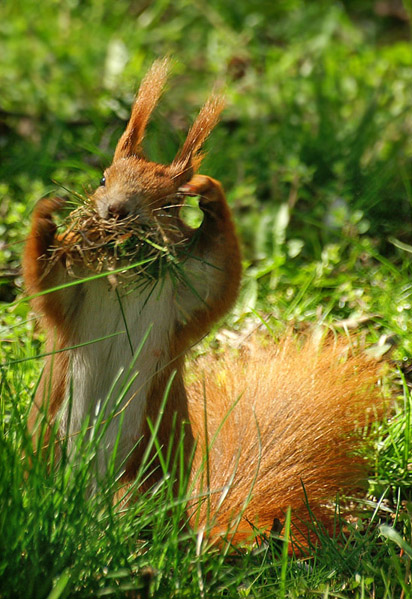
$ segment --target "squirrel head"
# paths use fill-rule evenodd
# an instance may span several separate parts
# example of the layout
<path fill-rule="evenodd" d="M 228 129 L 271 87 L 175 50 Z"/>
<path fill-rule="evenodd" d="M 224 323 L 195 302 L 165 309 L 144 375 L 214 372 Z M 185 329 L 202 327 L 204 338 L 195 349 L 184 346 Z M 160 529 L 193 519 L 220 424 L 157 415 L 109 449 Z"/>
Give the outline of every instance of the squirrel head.
<path fill-rule="evenodd" d="M 124 218 L 128 216 L 140 216 L 144 219 L 156 218 L 158 212 L 173 208 L 183 200 L 176 197 L 179 187 L 188 182 L 199 167 L 202 159 L 201 149 L 208 135 L 217 123 L 224 104 L 223 97 L 215 94 L 209 97 L 191 128 L 183 145 L 170 165 L 165 165 L 152 162 L 145 158 L 141 145 L 149 118 L 161 95 L 169 73 L 169 59 L 156 60 L 142 81 L 134 104 L 129 122 L 116 147 L 112 164 L 106 169 L 100 185 L 91 197 L 101 218 Z"/>

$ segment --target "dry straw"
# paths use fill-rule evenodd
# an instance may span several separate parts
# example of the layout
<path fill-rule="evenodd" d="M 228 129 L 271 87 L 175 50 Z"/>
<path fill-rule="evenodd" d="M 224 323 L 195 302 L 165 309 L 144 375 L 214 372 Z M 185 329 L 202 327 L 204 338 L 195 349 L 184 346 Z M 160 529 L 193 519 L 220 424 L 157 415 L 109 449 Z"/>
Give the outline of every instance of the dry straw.
<path fill-rule="evenodd" d="M 176 258 L 179 249 L 184 241 L 183 234 L 176 235 L 177 229 L 167 229 L 156 219 L 151 219 L 149 224 L 138 215 L 131 215 L 121 219 L 115 218 L 104 219 L 100 217 L 91 201 L 87 200 L 72 212 L 61 223 L 62 233 L 57 236 L 58 242 L 52 249 L 49 269 L 64 256 L 67 272 L 73 277 L 84 277 L 84 270 L 94 273 L 109 272 L 120 267 L 124 264 L 127 268 L 120 278 L 126 280 L 140 278 L 158 280 L 168 272 L 179 270 L 179 264 Z"/>

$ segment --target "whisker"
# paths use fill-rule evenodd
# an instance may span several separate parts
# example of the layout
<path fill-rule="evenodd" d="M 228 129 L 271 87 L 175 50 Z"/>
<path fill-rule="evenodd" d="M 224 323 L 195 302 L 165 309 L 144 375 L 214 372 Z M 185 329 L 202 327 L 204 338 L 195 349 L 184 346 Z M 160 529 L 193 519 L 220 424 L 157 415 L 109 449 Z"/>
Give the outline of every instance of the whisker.
<path fill-rule="evenodd" d="M 154 209 L 153 212 L 153 213 L 164 210 L 175 208 L 180 208 L 186 206 L 186 204 L 185 203 L 181 203 L 179 204 L 175 204 L 165 205 Z"/>
<path fill-rule="evenodd" d="M 189 192 L 182 192 L 184 191 L 178 193 L 181 195 L 187 197 L 198 197 L 203 199 L 207 199 L 207 195 L 206 197 L 205 195 L 196 193 L 196 194 Z M 187 206 L 187 204 L 183 204 L 186 206 Z"/>
<path fill-rule="evenodd" d="M 166 200 L 169 198 L 177 197 L 175 196 L 178 194 L 172 193 L 171 193 L 156 199 L 155 199 L 147 204 L 147 207 L 150 208 L 154 205 L 158 203 L 160 201 Z"/>

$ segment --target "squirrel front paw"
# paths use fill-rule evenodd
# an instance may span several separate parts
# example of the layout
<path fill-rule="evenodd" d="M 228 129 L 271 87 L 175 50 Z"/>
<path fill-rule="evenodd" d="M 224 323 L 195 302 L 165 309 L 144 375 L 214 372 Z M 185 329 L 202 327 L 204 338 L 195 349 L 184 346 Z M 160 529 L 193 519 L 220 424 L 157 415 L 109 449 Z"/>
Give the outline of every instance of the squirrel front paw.
<path fill-rule="evenodd" d="M 33 214 L 34 218 L 52 220 L 52 215 L 57 212 L 61 210 L 65 205 L 66 201 L 61 198 L 53 197 L 55 198 L 43 198 L 38 201 L 35 207 Z"/>
<path fill-rule="evenodd" d="M 223 191 L 220 183 L 216 180 L 208 176 L 196 174 L 190 181 L 179 188 L 178 193 L 189 196 L 199 196 L 199 206 L 201 209 L 206 207 L 211 204 L 221 202 L 224 197 Z"/>
<path fill-rule="evenodd" d="M 57 229 L 57 226 L 53 218 L 53 215 L 61 210 L 65 204 L 65 200 L 58 198 L 43 198 L 37 202 L 33 214 L 33 232 L 39 237 L 43 239 L 47 246 L 53 239 Z"/>

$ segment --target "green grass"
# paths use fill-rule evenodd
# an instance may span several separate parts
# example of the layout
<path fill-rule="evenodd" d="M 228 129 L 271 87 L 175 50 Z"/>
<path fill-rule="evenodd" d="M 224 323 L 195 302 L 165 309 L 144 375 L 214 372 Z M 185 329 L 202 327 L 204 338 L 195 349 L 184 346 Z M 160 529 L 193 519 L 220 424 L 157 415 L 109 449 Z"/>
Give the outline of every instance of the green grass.
<path fill-rule="evenodd" d="M 103 596 L 122 597 L 134 589 L 136 597 L 325 597 L 411 597 L 411 399 L 408 387 L 412 351 L 411 192 L 412 60 L 409 22 L 374 14 L 375 2 L 292 1 L 288 2 L 169 2 L 136 3 L 128 1 L 42 2 L 5 0 L 0 7 L 1 88 L 0 113 L 0 376 L 2 429 L 0 455 L 0 597 L 54 598 Z M 140 495 L 126 508 L 113 504 L 116 473 L 110 472 L 95 494 L 89 494 L 98 440 L 80 443 L 75 459 L 56 462 L 51 447 L 41 459 L 26 432 L 27 413 L 42 367 L 43 339 L 23 294 L 19 262 L 34 202 L 50 193 L 66 196 L 69 189 L 81 194 L 98 184 L 127 118 L 138 80 L 154 58 L 170 53 L 176 60 L 173 79 L 151 123 L 144 146 L 152 159 L 167 162 L 175 155 L 191 121 L 216 80 L 226 85 L 227 108 L 209 143 L 202 171 L 222 180 L 233 210 L 244 251 L 245 276 L 240 299 L 223 326 L 239 331 L 261 317 L 277 335 L 290 326 L 298 330 L 311 326 L 343 331 L 353 324 L 364 345 L 393 343 L 389 371 L 382 384 L 396 397 L 387 421 L 375 427 L 364 451 L 370 462 L 369 490 L 365 500 L 353 499 L 358 518 L 331 538 L 314 522 L 323 544 L 309 547 L 305 556 L 289 556 L 286 549 L 287 526 L 280 539 L 270 537 L 252 550 L 218 550 L 185 526 L 187 489 L 183 479 L 176 495 L 167 475 L 154 492 Z M 220 341 L 214 332 L 205 343 L 218 350 Z M 145 477 L 149 464 L 143 465 L 139 477 Z"/>
<path fill-rule="evenodd" d="M 37 336 L 32 333 L 32 322 L 23 320 L 28 303 L 21 301 L 3 312 L 4 331 L 8 331 L 9 343 L 2 344 L 2 381 L 3 434 L 1 440 L 0 496 L 2 497 L 0 548 L 0 597 L 50 597 L 125 596 L 125 592 L 135 590 L 138 597 L 318 597 L 396 597 L 409 591 L 412 544 L 410 515 L 411 461 L 410 432 L 411 397 L 405 384 L 403 398 L 390 421 L 376 426 L 365 449 L 371 464 L 369 497 L 364 501 L 355 500 L 351 511 L 359 516 L 357 521 L 343 527 L 337 523 L 335 536 L 330 537 L 314 519 L 312 524 L 322 543 L 309 546 L 302 555 L 287 556 L 287 527 L 279 537 L 263 539 L 255 548 L 217 548 L 187 527 L 187 480 L 181 479 L 177 493 L 172 484 L 174 467 L 179 460 L 179 454 L 164 465 L 165 476 L 153 492 L 138 494 L 137 488 L 150 470 L 150 462 L 142 465 L 134 489 L 135 501 L 126 507 L 117 505 L 113 498 L 117 475 L 111 468 L 95 494 L 90 494 L 94 472 L 93 464 L 102 434 L 97 420 L 91 442 L 86 440 L 87 421 L 77 443 L 77 450 L 69 461 L 64 442 L 61 461 L 57 464 L 52 441 L 43 452 L 42 434 L 34 448 L 26 430 L 27 407 L 33 394 L 41 364 L 36 358 L 19 362 L 39 351 Z M 357 266 L 357 275 L 345 276 L 346 292 L 362 280 L 365 290 L 379 272 L 388 287 L 386 296 L 379 285 L 376 293 L 362 294 L 365 311 L 375 315 L 364 332 L 370 342 L 379 338 L 382 332 L 392 330 L 398 334 L 399 344 L 395 351 L 400 360 L 407 354 L 407 345 L 400 336 L 404 327 L 404 310 L 393 312 L 393 300 L 399 296 L 406 303 L 409 291 L 402 269 L 384 260 L 378 262 L 379 255 L 365 256 L 364 249 L 356 258 L 364 265 L 364 272 Z M 346 316 L 346 306 L 339 306 L 340 289 L 329 284 L 329 277 L 338 276 L 342 261 L 323 271 L 321 261 L 304 290 L 293 302 L 288 296 L 290 272 L 285 266 L 278 270 L 277 305 L 294 304 L 289 316 L 296 325 L 309 320 L 330 324 L 330 312 Z M 252 315 L 242 311 L 240 301 L 231 326 L 241 329 Z M 320 305 L 327 315 L 322 319 L 312 310 Z M 280 325 L 270 321 L 270 325 L 280 330 Z"/>
<path fill-rule="evenodd" d="M 375 487 L 375 497 L 351 510 L 360 513 L 357 521 L 342 528 L 336 512 L 336 534 L 331 537 L 314 518 L 311 524 L 320 539 L 320 545 L 311 544 L 300 556 L 288 556 L 289 518 L 281 535 L 263 539 L 252 549 L 231 547 L 215 548 L 200 533 L 196 535 L 187 525 L 187 499 L 189 492 L 187 480 L 182 475 L 176 492 L 173 473 L 180 459 L 179 452 L 164 463 L 164 476 L 155 489 L 144 494 L 136 492 L 150 470 L 150 462 L 144 460 L 130 493 L 135 501 L 126 506 L 116 503 L 113 497 L 117 477 L 112 464 L 106 477 L 98 482 L 98 491 L 93 494 L 94 461 L 105 426 L 102 408 L 94 423 L 86 422 L 69 459 L 67 440 L 61 443 L 61 457 L 56 459 L 54 437 L 46 445 L 41 430 L 34 446 L 26 431 L 27 410 L 18 402 L 14 404 L 0 440 L 1 446 L 0 492 L 2 496 L 0 550 L 1 560 L 0 597 L 76 597 L 97 596 L 124 597 L 126 591 L 136 590 L 138 597 L 298 597 L 302 596 L 363 597 L 397 597 L 402 589 L 408 594 L 410 560 L 412 556 L 411 505 L 404 498 L 411 480 L 408 468 L 411 395 L 405 390 L 405 408 L 388 423 L 374 431 L 375 485 L 380 485 L 381 501 Z M 23 394 L 23 384 L 14 382 L 13 394 Z M 292 534 L 292 547 L 299 548 Z"/>

